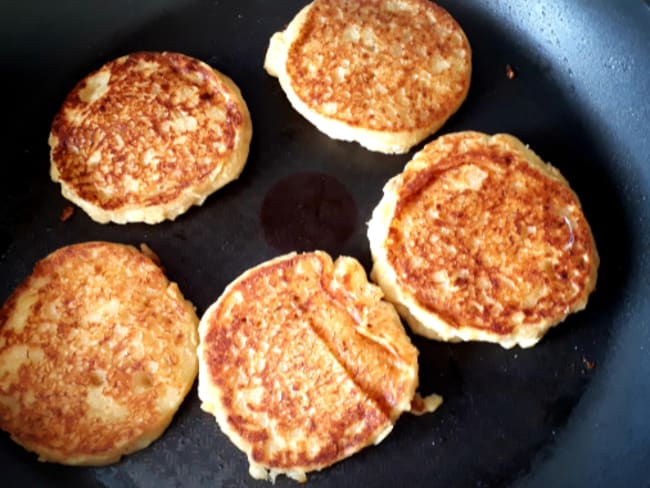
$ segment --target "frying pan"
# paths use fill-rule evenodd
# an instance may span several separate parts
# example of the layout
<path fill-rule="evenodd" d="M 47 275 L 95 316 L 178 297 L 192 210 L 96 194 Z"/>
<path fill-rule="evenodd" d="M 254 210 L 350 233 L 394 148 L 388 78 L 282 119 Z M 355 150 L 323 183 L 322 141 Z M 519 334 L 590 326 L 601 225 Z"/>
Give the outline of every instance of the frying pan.
<path fill-rule="evenodd" d="M 379 155 L 353 144 L 329 140 L 291 109 L 277 82 L 261 70 L 269 35 L 283 27 L 305 2 L 301 0 L 231 2 L 178 0 L 90 2 L 33 0 L 29 2 L 3 2 L 0 8 L 3 111 L 0 229 L 0 299 L 4 300 L 40 258 L 62 245 L 94 239 L 149 245 L 159 254 L 168 274 L 202 313 L 230 281 L 247 268 L 287 251 L 320 248 L 357 257 L 368 270 L 371 263 L 364 227 L 387 179 L 400 171 L 410 157 Z M 647 414 L 650 397 L 649 204 L 650 184 L 650 9 L 644 1 L 558 0 L 552 2 L 440 0 L 465 29 L 473 48 L 473 78 L 468 100 L 440 132 L 468 129 L 513 133 L 561 170 L 581 198 L 602 258 L 597 289 L 586 310 L 567 319 L 532 349 L 506 349 L 483 343 L 447 344 L 413 338 L 420 351 L 421 391 L 442 393 L 446 401 L 437 413 L 422 417 L 403 416 L 384 442 L 309 478 L 310 486 L 650 486 L 650 422 Z M 67 223 L 58 219 L 67 203 L 49 178 L 47 135 L 52 118 L 74 83 L 110 59 L 138 50 L 172 50 L 198 57 L 236 80 L 252 112 L 254 132 L 249 160 L 241 178 L 173 222 L 156 225 L 98 225 L 79 210 Z M 193 389 L 160 441 L 108 468 L 74 468 L 40 463 L 1 434 L 2 486 L 82 486 L 149 487 L 194 486 L 269 486 L 249 479 L 245 457 L 220 433 L 212 417 L 201 412 Z M 504 73 L 509 63 L 518 75 L 511 81 Z M 278 479 L 277 486 L 295 486 L 293 481 Z"/>

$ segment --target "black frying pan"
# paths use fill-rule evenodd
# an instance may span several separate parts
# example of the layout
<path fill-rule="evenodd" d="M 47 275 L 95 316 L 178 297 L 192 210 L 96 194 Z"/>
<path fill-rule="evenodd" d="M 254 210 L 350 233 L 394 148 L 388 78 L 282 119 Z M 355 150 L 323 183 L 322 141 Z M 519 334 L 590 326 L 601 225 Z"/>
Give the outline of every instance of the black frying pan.
<path fill-rule="evenodd" d="M 27 2 L 3 2 L 0 7 L 3 113 L 0 230 L 0 300 L 4 300 L 38 260 L 61 245 L 94 239 L 133 243 L 147 242 L 160 256 L 169 274 L 202 313 L 232 279 L 247 268 L 290 249 L 305 250 L 320 247 L 332 253 L 352 255 L 371 266 L 364 226 L 380 196 L 383 183 L 399 171 L 410 156 L 385 156 L 325 137 L 292 110 L 275 80 L 263 73 L 262 63 L 269 36 L 290 20 L 305 1 L 204 2 L 177 0 L 91 2 L 34 0 Z M 418 418 L 404 415 L 386 441 L 309 478 L 310 486 L 650 486 L 650 380 L 650 214 L 648 210 L 650 187 L 650 7 L 640 0 L 558 0 L 554 2 L 440 0 L 465 29 L 473 48 L 474 74 L 468 100 L 441 132 L 469 129 L 514 133 L 562 171 L 579 195 L 594 232 L 602 259 L 598 287 L 587 308 L 550 332 L 536 348 L 505 350 L 491 344 L 444 344 L 413 338 L 421 353 L 421 383 L 424 394 L 435 390 L 446 398 L 438 413 Z M 69 222 L 58 221 L 66 202 L 49 178 L 47 138 L 52 117 L 75 82 L 110 59 L 137 50 L 174 50 L 198 57 L 232 77 L 242 90 L 253 116 L 254 134 L 248 163 L 241 178 L 170 224 L 121 226 L 95 224 L 79 210 Z M 41 463 L 0 434 L 1 486 L 270 486 L 249 478 L 245 458 L 218 430 L 212 417 L 201 412 L 193 390 L 163 437 L 148 448 L 107 469 L 73 468 Z M 505 76 L 506 63 L 518 73 L 512 81 Z M 328 214 L 322 212 L 324 201 L 337 202 Z M 290 480 L 278 479 L 278 486 L 296 486 Z"/>

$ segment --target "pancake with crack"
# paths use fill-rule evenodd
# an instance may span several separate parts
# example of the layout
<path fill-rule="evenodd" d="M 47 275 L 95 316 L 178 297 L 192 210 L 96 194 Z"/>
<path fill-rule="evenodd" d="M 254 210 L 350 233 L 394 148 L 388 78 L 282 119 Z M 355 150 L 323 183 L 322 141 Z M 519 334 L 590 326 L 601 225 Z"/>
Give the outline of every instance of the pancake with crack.
<path fill-rule="evenodd" d="M 108 63 L 78 83 L 66 99 L 53 122 L 49 139 L 51 160 L 50 174 L 53 181 L 60 182 L 63 196 L 78 205 L 94 220 L 100 223 L 146 222 L 153 225 L 166 219 L 173 220 L 193 205 L 201 205 L 210 194 L 238 177 L 247 159 L 252 130 L 249 112 L 237 86 L 226 76 L 200 61 L 178 53 L 160 52 L 140 52 L 121 57 Z"/>
<path fill-rule="evenodd" d="M 460 106 L 468 93 L 471 75 L 471 47 L 462 29 L 449 13 L 435 3 L 425 0 L 375 0 L 360 2 L 337 0 L 315 0 L 301 10 L 286 28 L 272 36 L 263 66 L 269 74 L 276 77 L 294 109 L 327 135 L 335 139 L 358 142 L 368 149 L 385 153 L 403 153 L 439 129 Z"/>
<path fill-rule="evenodd" d="M 406 166 L 404 171 L 385 184 L 383 198 L 373 212 L 368 231 L 373 263 L 372 277 L 416 333 L 435 339 L 447 341 L 479 340 L 500 343 L 504 348 L 533 346 L 548 330 L 571 314 L 584 308 L 596 282 L 599 259 L 593 236 L 578 199 L 558 170 L 543 161 L 515 137 L 504 134 L 490 136 L 475 132 L 461 132 L 443 136 L 424 147 Z"/>
<path fill-rule="evenodd" d="M 195 380 L 198 368 L 196 355 L 198 319 L 191 304 L 184 299 L 175 283 L 169 282 L 158 265 L 131 246 L 101 242 L 90 242 L 62 247 L 37 263 L 32 273 L 10 296 L 0 311 L 0 428 L 8 432 L 14 441 L 39 455 L 39 460 L 74 465 L 103 465 L 116 462 L 121 456 L 146 447 L 163 433 Z"/>
<path fill-rule="evenodd" d="M 199 394 L 203 410 L 214 414 L 221 429 L 248 457 L 251 476 L 259 479 L 274 478 L 280 473 L 304 482 L 307 472 L 324 468 L 384 439 L 401 413 L 410 410 L 418 380 L 417 351 L 411 343 L 392 305 L 382 300 L 381 290 L 368 282 L 363 268 L 354 258 L 340 257 L 334 263 L 327 253 L 318 252 L 284 255 L 250 269 L 232 282 L 217 301 L 204 313 L 199 326 Z"/>

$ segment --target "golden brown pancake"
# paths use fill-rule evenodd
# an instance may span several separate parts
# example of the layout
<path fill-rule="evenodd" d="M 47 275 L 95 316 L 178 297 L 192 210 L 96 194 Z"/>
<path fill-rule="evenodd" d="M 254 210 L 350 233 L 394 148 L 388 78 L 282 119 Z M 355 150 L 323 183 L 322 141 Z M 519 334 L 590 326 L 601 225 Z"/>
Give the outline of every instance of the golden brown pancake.
<path fill-rule="evenodd" d="M 101 242 L 89 242 L 60 248 L 36 264 L 32 273 L 10 296 L 0 311 L 0 428 L 10 433 L 14 441 L 39 455 L 39 460 L 74 465 L 102 465 L 115 462 L 123 455 L 144 448 L 161 435 L 192 385 L 198 370 L 196 354 L 198 319 L 191 304 L 184 299 L 175 283 L 169 282 L 159 267 L 151 259 L 130 246 Z"/>
<path fill-rule="evenodd" d="M 440 137 L 417 153 L 401 174 L 391 179 L 384 188 L 384 197 L 374 211 L 367 230 L 374 262 L 372 276 L 415 332 L 434 339 L 450 341 L 475 340 L 497 342 L 507 349 L 517 344 L 523 347 L 533 346 L 549 328 L 564 320 L 569 314 L 583 309 L 595 286 L 599 259 L 595 243 L 578 199 L 558 170 L 542 160 L 516 138 L 503 134 L 491 136 L 475 132 L 460 132 Z"/>
<path fill-rule="evenodd" d="M 307 472 L 324 468 L 384 439 L 401 413 L 410 409 L 418 379 L 417 351 L 410 342 L 392 305 L 382 300 L 379 288 L 367 282 L 365 271 L 354 258 L 340 257 L 334 263 L 327 253 L 317 252 L 281 256 L 248 270 L 229 285 L 221 296 L 203 315 L 199 328 L 199 395 L 204 410 L 214 414 L 221 429 L 248 458 L 252 477 L 263 479 L 283 474 L 304 482 Z"/>
<path fill-rule="evenodd" d="M 469 89 L 471 74 L 471 49 L 463 30 L 449 13 L 435 3 L 425 0 L 373 0 L 361 2 L 338 0 L 315 0 L 299 12 L 286 29 L 273 35 L 265 59 L 265 68 L 268 73 L 277 77 L 292 106 L 320 130 L 332 138 L 357 142 L 371 150 L 387 153 L 403 153 L 441 127 L 463 102 Z"/>
<path fill-rule="evenodd" d="M 160 52 L 140 52 L 117 58 L 85 78 L 71 91 L 53 122 L 49 140 L 51 148 L 51 178 L 61 184 L 63 196 L 80 206 L 94 220 L 101 223 L 145 222 L 151 224 L 167 219 L 173 220 L 193 205 L 201 205 L 209 194 L 238 177 L 246 162 L 252 131 L 249 112 L 237 86 L 226 76 L 200 61 L 178 53 Z"/>

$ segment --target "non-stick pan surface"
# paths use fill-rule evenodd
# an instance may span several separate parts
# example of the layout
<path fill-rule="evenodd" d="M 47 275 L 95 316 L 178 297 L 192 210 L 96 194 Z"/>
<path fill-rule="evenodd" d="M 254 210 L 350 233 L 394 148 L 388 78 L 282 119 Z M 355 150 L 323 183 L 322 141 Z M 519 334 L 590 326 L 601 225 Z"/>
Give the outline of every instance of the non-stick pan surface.
<path fill-rule="evenodd" d="M 357 145 L 328 139 L 292 110 L 277 82 L 262 71 L 263 58 L 269 37 L 288 22 L 305 1 L 116 1 L 106 2 L 31 0 L 0 5 L 0 44 L 2 79 L 0 250 L 0 300 L 4 300 L 41 257 L 65 244 L 97 239 L 137 244 L 144 241 L 159 254 L 168 274 L 202 313 L 232 279 L 249 267 L 290 250 L 327 249 L 330 253 L 356 256 L 368 268 L 371 262 L 364 227 L 387 179 L 400 171 L 410 156 L 386 156 L 366 151 Z M 530 350 L 478 343 L 451 345 L 413 338 L 420 350 L 422 391 L 442 393 L 446 402 L 435 415 L 401 418 L 386 441 L 309 478 L 310 486 L 524 486 L 649 486 L 650 474 L 650 250 L 650 11 L 646 1 L 562 0 L 551 2 L 440 0 L 465 29 L 473 48 L 473 79 L 468 100 L 441 132 L 469 129 L 514 133 L 562 171 L 579 195 L 594 232 L 602 260 L 597 289 L 585 311 L 571 317 Z M 241 178 L 173 222 L 156 225 L 98 225 L 79 210 L 67 223 L 58 219 L 67 203 L 50 180 L 47 139 L 50 123 L 67 93 L 81 77 L 115 57 L 138 50 L 173 50 L 200 58 L 236 80 L 252 112 L 254 131 L 249 160 Z M 43 464 L 0 434 L 1 486 L 99 486 L 140 487 L 269 485 L 249 479 L 245 458 L 219 431 L 212 417 L 202 412 L 194 389 L 163 436 L 148 448 L 104 469 L 74 468 Z M 514 80 L 505 76 L 506 63 L 517 71 Z M 294 486 L 294 482 L 279 478 L 277 486 Z"/>

